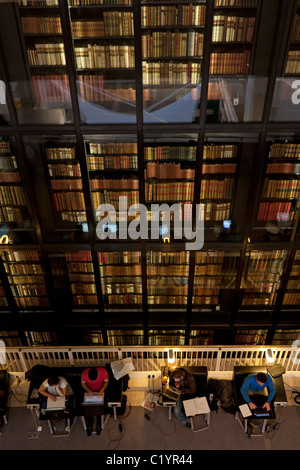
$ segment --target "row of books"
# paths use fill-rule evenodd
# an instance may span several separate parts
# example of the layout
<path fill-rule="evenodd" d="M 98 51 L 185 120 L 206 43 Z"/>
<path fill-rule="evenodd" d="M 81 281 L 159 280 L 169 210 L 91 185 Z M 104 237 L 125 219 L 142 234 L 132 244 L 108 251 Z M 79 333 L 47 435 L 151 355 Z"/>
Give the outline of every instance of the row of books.
<path fill-rule="evenodd" d="M 33 285 L 35 286 L 29 285 L 23 285 L 15 284 L 10 286 L 13 294 L 15 295 L 13 296 L 24 297 L 33 297 L 38 296 L 36 297 L 42 296 L 46 296 L 47 292 L 45 286 L 41 285 Z"/>
<path fill-rule="evenodd" d="M 145 199 L 148 201 L 192 201 L 194 198 L 194 182 L 174 182 L 174 181 L 167 183 L 152 181 L 146 181 L 145 184 Z"/>
<path fill-rule="evenodd" d="M 131 6 L 132 4 L 132 0 L 69 0 L 69 5 L 72 6 L 79 6 L 98 5 L 126 5 Z M 56 1 L 58 0 L 53 0 Z"/>
<path fill-rule="evenodd" d="M 119 37 L 134 36 L 133 12 L 115 11 L 103 11 L 103 20 L 82 20 L 78 21 L 74 20 L 72 22 L 72 30 L 74 38 L 91 37 L 102 37 L 121 36 Z"/>
<path fill-rule="evenodd" d="M 215 15 L 213 19 L 212 42 L 251 42 L 253 39 L 255 23 L 256 18 L 254 17 L 233 16 L 221 15 Z"/>
<path fill-rule="evenodd" d="M 194 26 L 204 26 L 205 22 L 205 16 L 206 8 L 205 4 L 199 5 L 190 3 L 189 5 L 169 6 L 165 5 L 150 7 L 146 6 L 142 6 L 141 11 L 141 26 L 185 26 L 189 25 Z"/>
<path fill-rule="evenodd" d="M 273 158 L 284 159 L 288 158 L 293 159 L 300 159 L 300 144 L 296 143 L 275 143 L 271 145 L 269 153 L 269 158 Z"/>
<path fill-rule="evenodd" d="M 102 287 L 102 291 L 104 295 L 108 295 L 127 294 L 141 294 L 142 292 L 142 284 L 130 283 L 123 284 L 125 283 L 118 284 L 120 283 L 115 283 L 113 284 L 103 284 Z"/>
<path fill-rule="evenodd" d="M 226 53 L 222 52 L 212 52 L 210 62 L 210 74 L 218 74 L 222 75 L 231 74 L 248 74 L 250 62 L 251 52 L 250 50 L 247 50 L 243 52 L 230 52 Z"/>
<path fill-rule="evenodd" d="M 0 204 L 3 205 L 8 205 L 27 206 L 24 192 L 22 187 L 20 186 L 16 186 L 10 185 L 12 186 L 0 186 Z"/>
<path fill-rule="evenodd" d="M 80 190 L 83 188 L 81 179 L 64 179 L 60 180 L 55 179 L 51 180 L 51 187 L 53 191 L 67 191 Z"/>
<path fill-rule="evenodd" d="M 155 178 L 162 179 L 166 178 L 183 179 L 194 179 L 195 173 L 195 169 L 183 169 L 180 163 L 162 163 L 158 162 L 149 162 L 146 164 L 145 175 L 146 178 Z"/>
<path fill-rule="evenodd" d="M 18 4 L 21 6 L 54 6 L 58 5 L 58 0 L 18 0 Z"/>
<path fill-rule="evenodd" d="M 287 74 L 298 74 L 300 71 L 300 51 L 294 50 L 290 50 L 288 53 L 288 57 L 286 65 L 285 72 Z"/>
<path fill-rule="evenodd" d="M 136 103 L 136 90 L 132 88 L 124 88 L 112 89 L 104 88 L 103 81 L 104 77 L 100 75 L 80 75 L 78 81 L 79 89 L 82 100 L 96 103 L 101 102 L 105 103 L 110 102 L 127 102 Z"/>
<path fill-rule="evenodd" d="M 257 219 L 258 221 L 262 220 L 266 221 L 267 220 L 272 220 L 283 221 L 294 220 L 295 214 L 294 210 L 292 207 L 291 203 L 281 203 L 273 202 L 275 203 L 263 202 L 265 203 L 260 203 L 258 213 Z"/>
<path fill-rule="evenodd" d="M 96 305 L 98 304 L 98 300 L 96 295 L 74 295 L 73 298 L 74 305 L 80 306 L 78 305 Z"/>
<path fill-rule="evenodd" d="M 65 52 L 63 43 L 35 43 L 34 48 L 28 47 L 27 52 L 29 63 L 32 66 L 66 66 L 66 61 Z"/>
<path fill-rule="evenodd" d="M 7 170 L 14 170 L 18 168 L 16 157 L 13 155 L 9 155 L 5 156 L 1 155 L 0 158 L 0 171 Z"/>
<path fill-rule="evenodd" d="M 71 290 L 72 294 L 88 294 L 88 295 L 92 294 L 96 294 L 96 287 L 94 284 L 90 283 L 86 284 L 82 283 L 77 283 L 75 284 L 71 284 Z"/>
<path fill-rule="evenodd" d="M 93 264 L 91 262 L 81 261 L 68 261 L 68 269 L 69 275 L 72 274 L 72 275 L 75 273 L 92 273 L 94 272 L 93 268 Z"/>
<path fill-rule="evenodd" d="M 219 302 L 219 297 L 217 296 L 193 296 L 193 304 L 198 305 L 217 305 Z"/>
<path fill-rule="evenodd" d="M 20 264 L 22 263 L 14 264 L 10 264 L 4 263 L 5 270 L 7 274 L 12 276 L 27 275 L 35 276 L 38 275 L 38 276 L 43 274 L 41 266 L 38 264 Z"/>
<path fill-rule="evenodd" d="M 203 158 L 204 160 L 209 159 L 222 159 L 235 158 L 237 155 L 237 151 L 238 147 L 235 145 L 205 145 L 203 151 Z"/>
<path fill-rule="evenodd" d="M 300 285 L 298 277 L 297 279 L 291 279 L 288 281 L 287 288 L 288 290 L 292 289 L 296 289 L 298 290 L 300 289 Z"/>
<path fill-rule="evenodd" d="M 59 214 L 61 221 L 65 221 L 78 223 L 82 223 L 87 222 L 87 219 L 85 211 L 75 211 L 69 212 L 71 211 L 65 212 L 66 211 L 61 211 Z"/>
<path fill-rule="evenodd" d="M 214 288 L 206 288 L 195 286 L 194 285 L 193 295 L 196 296 L 215 296 L 219 295 L 219 293 L 220 289 L 218 288 L 212 289 Z"/>
<path fill-rule="evenodd" d="M 37 251 L 35 250 L 18 251 L 14 250 L 10 250 L 8 251 L 2 251 L 1 253 L 1 257 L 3 261 L 12 262 L 26 262 L 26 261 L 30 262 L 39 261 L 39 255 Z"/>
<path fill-rule="evenodd" d="M 120 142 L 102 143 L 97 143 L 91 142 L 87 145 L 89 145 L 89 153 L 101 155 L 101 154 L 114 155 L 122 155 L 137 154 L 137 143 Z"/>
<path fill-rule="evenodd" d="M 63 74 L 61 75 L 53 75 L 33 75 L 31 76 L 34 93 L 36 103 L 65 102 L 71 102 L 68 76 Z"/>
<path fill-rule="evenodd" d="M 115 265 L 118 264 L 140 264 L 141 262 L 141 252 L 137 251 L 133 252 L 127 251 L 118 252 L 114 251 L 115 252 L 99 252 L 99 263 L 104 265 L 111 264 Z"/>
<path fill-rule="evenodd" d="M 201 69 L 202 65 L 201 62 L 197 63 L 192 62 L 184 63 L 162 62 L 144 62 L 142 63 L 143 85 L 180 85 L 189 83 L 192 84 L 199 84 L 201 73 Z"/>
<path fill-rule="evenodd" d="M 26 275 L 17 275 L 17 276 L 10 277 L 12 276 L 8 276 L 8 279 L 11 284 L 16 284 L 14 285 L 21 284 L 28 284 L 26 285 L 33 284 L 44 284 L 44 280 L 43 276 L 35 275 L 36 276 Z"/>
<path fill-rule="evenodd" d="M 133 68 L 135 65 L 135 55 L 134 46 L 126 45 L 115 45 L 111 44 L 107 45 L 92 45 L 90 44 L 83 47 L 75 47 L 74 49 L 75 53 L 76 65 L 78 69 L 110 68 Z"/>
<path fill-rule="evenodd" d="M 234 174 L 236 170 L 236 164 L 230 163 L 219 163 L 217 164 L 204 164 L 202 167 L 202 174 L 209 174 L 226 173 L 230 173 Z"/>
<path fill-rule="evenodd" d="M 255 7 L 257 6 L 258 0 L 215 0 L 215 7 L 232 6 L 251 7 Z"/>
<path fill-rule="evenodd" d="M 203 48 L 204 35 L 201 33 L 193 31 L 185 32 L 173 32 L 167 31 L 165 32 L 155 32 L 144 34 L 142 34 L 142 57 L 145 58 L 180 57 L 197 57 L 202 56 Z"/>
<path fill-rule="evenodd" d="M 123 155 L 123 156 L 95 156 L 87 155 L 88 170 L 105 170 L 114 169 L 118 170 L 127 169 L 131 169 L 135 170 L 138 169 L 138 157 L 134 155 L 128 156 Z"/>
<path fill-rule="evenodd" d="M 81 177 L 81 171 L 79 163 L 69 164 L 64 163 L 62 164 L 48 164 L 48 169 L 50 177 Z"/>
<path fill-rule="evenodd" d="M 201 180 L 201 186 L 200 199 L 227 199 L 232 198 L 234 183 L 234 178 L 226 178 L 222 180 L 215 180 L 211 179 L 207 180 Z"/>
<path fill-rule="evenodd" d="M 18 307 L 23 308 L 42 307 L 49 307 L 49 302 L 48 298 L 44 297 L 16 297 L 15 300 Z"/>
<path fill-rule="evenodd" d="M 160 305 L 167 304 L 174 305 L 179 304 L 177 305 L 182 305 L 186 304 L 187 300 L 188 299 L 184 296 L 179 295 L 177 296 L 170 296 L 154 295 L 150 296 L 149 294 L 148 299 L 148 304 L 151 305 Z M 170 344 L 168 341 L 166 344 Z"/>
<path fill-rule="evenodd" d="M 61 20 L 59 16 L 55 17 L 56 16 L 48 16 L 44 17 L 40 16 L 22 16 L 21 21 L 24 34 L 62 34 Z"/>
<path fill-rule="evenodd" d="M 147 272 L 148 276 L 164 276 L 168 277 L 179 276 L 186 276 L 186 278 L 189 274 L 189 266 L 185 264 L 183 265 L 173 265 L 163 266 L 148 265 L 147 268 Z"/>
<path fill-rule="evenodd" d="M 233 258 L 233 259 L 238 258 L 239 254 L 238 252 L 230 253 L 230 255 L 226 254 L 226 252 L 222 251 L 217 251 L 211 250 L 209 251 L 202 251 L 196 252 L 196 263 L 200 263 L 219 264 L 223 263 L 227 260 Z"/>
<path fill-rule="evenodd" d="M 77 274 L 69 273 L 69 278 L 71 283 L 93 283 L 95 282 L 95 279 L 93 274 Z"/>
<path fill-rule="evenodd" d="M 26 331 L 25 334 L 28 344 L 28 346 L 41 345 L 46 345 L 57 344 L 58 340 L 57 333 L 55 332 L 44 331 L 40 332 L 32 331 Z"/>
<path fill-rule="evenodd" d="M 226 220 L 230 218 L 231 210 L 231 204 L 230 202 L 226 203 L 217 203 L 207 202 L 204 206 L 204 220 L 210 221 L 221 221 Z"/>
<path fill-rule="evenodd" d="M 121 266 L 117 266 L 107 265 L 105 266 L 101 265 L 99 266 L 100 270 L 101 277 L 116 276 L 116 278 L 126 276 L 140 276 L 141 274 L 141 265 Z"/>
<path fill-rule="evenodd" d="M 147 292 L 148 296 L 156 295 L 159 296 L 163 295 L 164 296 L 187 296 L 188 294 L 188 287 L 187 285 L 183 286 L 154 286 L 148 285 Z"/>
<path fill-rule="evenodd" d="M 119 196 L 127 196 L 127 203 L 128 207 L 134 204 L 138 204 L 139 200 L 139 195 L 138 191 L 134 190 L 128 191 L 116 191 L 118 192 L 112 191 L 104 190 L 100 192 L 92 192 L 91 194 L 93 207 L 95 211 L 102 204 L 112 204 L 118 211 L 119 203 Z"/>
<path fill-rule="evenodd" d="M 299 175 L 300 173 L 300 162 L 299 164 L 293 163 L 269 163 L 267 166 L 266 172 L 267 174 L 271 173 L 275 173 L 282 174 L 280 173 L 291 174 L 295 174 Z"/>
<path fill-rule="evenodd" d="M 298 292 L 289 292 L 284 294 L 283 305 L 299 305 L 300 303 L 300 293 Z"/>
<path fill-rule="evenodd" d="M 189 263 L 190 257 L 190 253 L 189 251 L 181 252 L 160 252 L 150 251 L 152 252 L 147 252 L 146 255 L 147 264 L 165 264 L 169 265 L 176 264 L 182 264 Z"/>
<path fill-rule="evenodd" d="M 64 160 L 75 159 L 75 147 L 63 147 L 47 148 L 46 146 L 45 151 L 47 159 L 52 160 Z"/>
<path fill-rule="evenodd" d="M 69 211 L 85 211 L 85 204 L 84 197 L 83 193 L 79 192 L 53 192 L 53 196 L 55 207 L 58 212 L 66 210 Z"/>
<path fill-rule="evenodd" d="M 0 222 L 19 222 L 23 220 L 24 219 L 23 214 L 20 208 L 12 207 L 1 207 L 0 210 Z"/>
<path fill-rule="evenodd" d="M 204 264 L 202 265 L 196 265 L 195 268 L 195 274 L 196 276 L 203 275 L 217 275 L 222 274 L 223 270 L 223 266 L 219 264 Z"/>
<path fill-rule="evenodd" d="M 90 188 L 93 190 L 98 189 L 102 190 L 103 189 L 139 189 L 139 180 L 137 179 L 127 179 L 124 178 L 120 179 L 91 179 L 90 182 Z"/>
<path fill-rule="evenodd" d="M 12 172 L 6 171 L 8 172 L 0 172 L 0 183 L 17 183 L 21 181 L 21 178 L 19 172 Z"/>
<path fill-rule="evenodd" d="M 294 23 L 292 29 L 291 37 L 291 41 L 300 41 L 300 18 L 299 14 L 296 14 L 294 21 Z"/>
<path fill-rule="evenodd" d="M 125 305 L 136 304 L 142 304 L 142 295 L 134 294 L 122 294 L 120 295 L 110 295 L 108 299 L 109 301 L 109 305 L 119 304 L 120 305 L 127 304 Z"/>
<path fill-rule="evenodd" d="M 146 161 L 153 160 L 196 160 L 196 146 L 171 146 L 166 145 L 162 146 L 144 147 L 144 158 Z"/>
<path fill-rule="evenodd" d="M 268 198 L 298 198 L 300 189 L 300 180 L 293 179 L 295 180 L 286 179 L 288 180 L 271 180 L 268 178 L 266 178 L 264 184 L 263 192 L 261 197 Z"/>

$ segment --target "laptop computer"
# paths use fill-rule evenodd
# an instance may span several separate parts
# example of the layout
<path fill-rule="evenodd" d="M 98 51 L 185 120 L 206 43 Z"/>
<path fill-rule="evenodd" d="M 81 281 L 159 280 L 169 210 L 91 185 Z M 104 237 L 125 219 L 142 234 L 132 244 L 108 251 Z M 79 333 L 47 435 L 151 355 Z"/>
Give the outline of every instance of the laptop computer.
<path fill-rule="evenodd" d="M 170 386 L 169 379 L 167 383 L 162 389 L 162 392 L 163 396 L 175 401 L 177 401 L 181 394 L 182 393 L 181 390 L 171 385 Z"/>
<path fill-rule="evenodd" d="M 86 392 L 84 395 L 83 405 L 100 405 L 104 404 L 104 395 L 99 395 L 98 392 L 94 392 L 91 396 Z"/>
<path fill-rule="evenodd" d="M 254 409 L 250 411 L 252 411 L 252 415 L 253 417 L 262 418 L 271 418 L 272 416 L 272 410 L 269 411 L 262 407 L 258 407 Z"/>
<path fill-rule="evenodd" d="M 65 397 L 58 396 L 57 398 L 56 396 L 56 401 L 54 401 L 49 397 L 47 397 L 46 412 L 47 410 L 52 411 L 57 410 L 61 410 L 65 409 L 65 405 L 66 399 Z"/>

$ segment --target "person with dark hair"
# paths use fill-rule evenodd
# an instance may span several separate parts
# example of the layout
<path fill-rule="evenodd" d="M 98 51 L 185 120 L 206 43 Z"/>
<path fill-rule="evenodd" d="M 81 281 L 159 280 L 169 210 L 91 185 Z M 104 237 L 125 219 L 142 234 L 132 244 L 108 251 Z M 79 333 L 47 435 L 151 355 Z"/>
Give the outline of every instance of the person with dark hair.
<path fill-rule="evenodd" d="M 174 414 L 180 421 L 184 426 L 191 427 L 190 420 L 186 415 L 184 409 L 183 400 L 191 398 L 196 392 L 196 384 L 194 376 L 183 368 L 176 368 L 170 375 L 170 384 L 181 390 L 182 393 L 178 399 L 174 408 Z"/>
<path fill-rule="evenodd" d="M 57 396 L 65 397 L 67 393 L 67 386 L 68 384 L 65 378 L 56 376 L 51 376 L 43 382 L 39 388 L 39 393 L 44 396 L 49 397 L 54 401 L 56 401 Z"/>
<path fill-rule="evenodd" d="M 271 376 L 266 373 L 261 372 L 248 375 L 245 379 L 240 390 L 245 402 L 249 405 L 250 409 L 255 409 L 257 406 L 252 400 L 251 396 L 254 394 L 258 394 L 260 395 L 264 393 L 265 388 L 267 388 L 268 394 L 265 398 L 265 401 L 262 406 L 268 411 L 270 411 L 270 402 L 274 399 L 275 395 L 275 388 Z"/>
<path fill-rule="evenodd" d="M 95 393 L 99 395 L 104 395 L 105 390 L 109 384 L 109 380 L 108 373 L 106 369 L 102 367 L 92 367 L 84 370 L 81 375 L 81 384 L 84 390 L 91 396 Z M 91 435 L 93 426 L 94 416 L 85 416 L 86 426 L 87 435 Z M 98 435 L 101 433 L 101 414 L 100 416 L 96 413 L 97 420 L 97 424 L 96 431 Z"/>

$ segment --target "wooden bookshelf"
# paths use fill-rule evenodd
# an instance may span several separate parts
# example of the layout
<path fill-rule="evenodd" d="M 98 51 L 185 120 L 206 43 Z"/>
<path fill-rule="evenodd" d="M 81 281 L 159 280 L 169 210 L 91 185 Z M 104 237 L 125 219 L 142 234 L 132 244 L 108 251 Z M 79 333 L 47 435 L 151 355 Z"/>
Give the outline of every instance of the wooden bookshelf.
<path fill-rule="evenodd" d="M 297 250 L 295 256 L 294 260 L 287 285 L 287 288 L 285 292 L 283 301 L 283 305 L 288 306 L 300 306 L 300 250 Z"/>
<path fill-rule="evenodd" d="M 73 303 L 74 307 L 83 306 L 98 306 L 97 293 L 95 282 L 94 269 L 92 259 L 92 255 L 90 251 L 83 250 L 78 252 L 66 252 L 65 256 L 69 277 L 70 286 L 73 298 Z"/>

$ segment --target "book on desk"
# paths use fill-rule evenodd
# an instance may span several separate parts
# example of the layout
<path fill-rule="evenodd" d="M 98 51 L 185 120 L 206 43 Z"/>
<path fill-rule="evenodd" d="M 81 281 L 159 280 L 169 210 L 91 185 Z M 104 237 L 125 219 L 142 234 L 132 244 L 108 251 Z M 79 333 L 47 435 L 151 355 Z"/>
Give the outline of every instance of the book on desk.
<path fill-rule="evenodd" d="M 205 396 L 201 397 L 199 397 L 191 399 L 185 400 L 183 402 L 184 407 L 186 416 L 194 416 L 200 414 L 206 414 L 210 412 L 210 409 L 207 400 Z"/>

